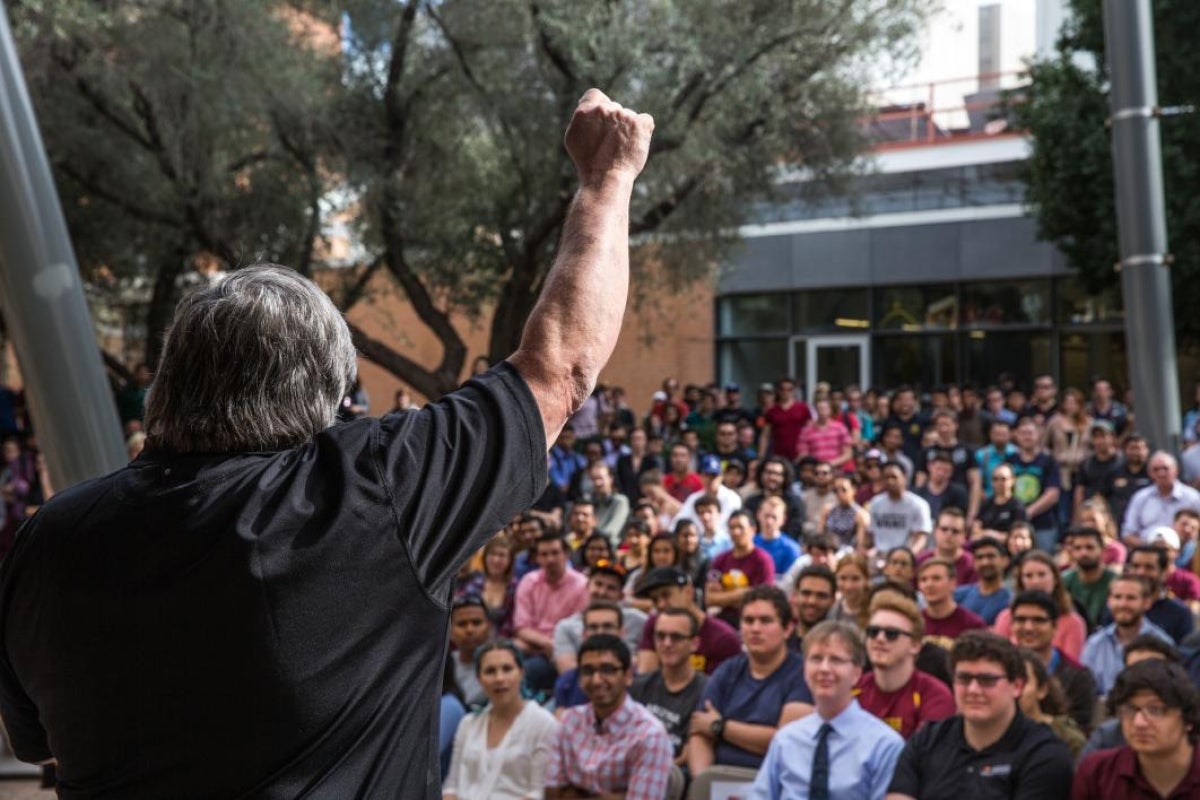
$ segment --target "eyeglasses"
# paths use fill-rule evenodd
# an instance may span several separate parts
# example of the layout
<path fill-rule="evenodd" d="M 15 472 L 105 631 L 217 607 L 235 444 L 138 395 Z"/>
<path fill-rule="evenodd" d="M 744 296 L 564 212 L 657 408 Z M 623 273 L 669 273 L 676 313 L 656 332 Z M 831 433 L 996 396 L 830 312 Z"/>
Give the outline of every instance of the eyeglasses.
<path fill-rule="evenodd" d="M 1050 623 L 1052 620 L 1046 616 L 1037 616 L 1015 615 L 1012 618 L 1013 624 L 1028 624 L 1041 625 Z"/>
<path fill-rule="evenodd" d="M 675 632 L 660 632 L 656 631 L 653 635 L 655 641 L 663 642 L 678 643 L 691 638 L 689 635 Z"/>
<path fill-rule="evenodd" d="M 613 677 L 625 671 L 622 666 L 610 664 L 604 664 L 597 666 L 581 666 L 578 670 L 578 674 L 580 678 L 590 678 L 599 675 L 606 677 Z"/>
<path fill-rule="evenodd" d="M 1152 704 L 1144 706 L 1139 706 L 1129 703 L 1125 703 L 1119 707 L 1118 712 L 1122 719 L 1133 721 L 1140 712 L 1148 721 L 1159 721 L 1165 718 L 1171 709 L 1165 705 L 1159 704 Z"/>
<path fill-rule="evenodd" d="M 989 673 L 980 673 L 956 672 L 953 677 L 956 685 L 966 688 L 970 686 L 972 682 L 976 682 L 983 689 L 990 689 L 995 687 L 1000 681 L 1005 679 L 1006 676 Z"/>
<path fill-rule="evenodd" d="M 599 633 L 613 633 L 621 631 L 619 625 L 608 623 L 602 623 L 600 624 L 594 624 L 586 625 L 584 630 L 586 634 L 591 635 Z"/>
<path fill-rule="evenodd" d="M 837 668 L 846 666 L 852 663 L 852 659 L 833 655 L 819 655 L 806 658 L 806 662 L 813 664 L 819 667 L 827 664 L 831 667 Z"/>
<path fill-rule="evenodd" d="M 869 625 L 865 629 L 866 639 L 871 640 L 876 638 L 882 633 L 888 642 L 894 642 L 898 640 L 900 636 L 906 636 L 915 638 L 913 633 L 892 627 L 878 626 Z"/>

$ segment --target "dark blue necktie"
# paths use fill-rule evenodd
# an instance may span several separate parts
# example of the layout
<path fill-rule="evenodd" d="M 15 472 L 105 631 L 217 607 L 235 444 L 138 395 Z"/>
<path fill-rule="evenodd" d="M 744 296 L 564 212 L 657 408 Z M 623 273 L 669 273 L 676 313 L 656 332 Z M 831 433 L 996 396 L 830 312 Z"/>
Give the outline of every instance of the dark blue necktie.
<path fill-rule="evenodd" d="M 817 737 L 817 745 L 813 757 L 810 782 L 809 800 L 829 800 L 829 779 L 830 765 L 828 743 L 828 735 L 833 732 L 832 726 L 827 722 L 822 724 Z"/>

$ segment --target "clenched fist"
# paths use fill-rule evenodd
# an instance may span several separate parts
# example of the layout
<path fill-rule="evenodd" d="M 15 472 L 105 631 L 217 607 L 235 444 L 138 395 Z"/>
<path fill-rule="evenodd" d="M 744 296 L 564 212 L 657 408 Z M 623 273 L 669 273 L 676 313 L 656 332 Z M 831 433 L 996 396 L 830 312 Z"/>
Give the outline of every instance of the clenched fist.
<path fill-rule="evenodd" d="M 565 135 L 565 146 L 577 170 L 581 184 L 585 185 L 598 183 L 610 176 L 633 179 L 640 173 L 646 162 L 654 124 L 653 118 L 648 114 L 639 114 L 611 100 L 602 91 L 592 88 L 582 97 L 573 115 Z"/>

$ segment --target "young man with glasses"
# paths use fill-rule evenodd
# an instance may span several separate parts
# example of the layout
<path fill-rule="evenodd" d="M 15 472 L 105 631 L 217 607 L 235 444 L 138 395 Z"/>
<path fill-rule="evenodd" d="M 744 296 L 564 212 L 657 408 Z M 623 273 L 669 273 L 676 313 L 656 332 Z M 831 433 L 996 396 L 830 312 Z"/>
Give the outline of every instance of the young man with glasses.
<path fill-rule="evenodd" d="M 872 612 L 865 630 L 867 654 L 870 661 L 871 671 L 864 674 L 857 684 L 858 700 L 862 708 L 878 717 L 906 739 L 910 738 L 924 723 L 952 717 L 955 712 L 954 700 L 948 688 L 940 680 L 916 668 L 916 658 L 920 652 L 924 628 L 923 618 L 915 603 L 901 596 L 889 594 L 872 603 Z"/>
<path fill-rule="evenodd" d="M 696 670 L 692 657 L 699 644 L 699 624 L 686 608 L 668 607 L 659 612 L 652 635 L 660 669 L 636 677 L 630 691 L 630 696 L 645 706 L 666 728 L 672 744 L 676 766 L 686 766 L 686 750 L 691 713 L 699 706 L 707 681 L 707 676 Z"/>
<path fill-rule="evenodd" d="M 805 673 L 813 692 L 815 712 L 782 728 L 773 738 L 755 782 L 753 797 L 798 800 L 882 796 L 891 780 L 897 758 L 903 748 L 903 739 L 893 730 L 862 708 L 854 697 L 854 687 L 861 676 L 865 657 L 863 642 L 856 628 L 846 622 L 828 621 L 816 626 L 804 643 Z"/>
<path fill-rule="evenodd" d="M 711 675 L 721 663 L 740 654 L 743 650 L 738 631 L 714 616 L 710 616 L 697 602 L 695 588 L 690 578 L 679 569 L 671 567 L 659 567 L 648 571 L 638 583 L 635 596 L 650 601 L 659 612 L 669 607 L 682 608 L 692 615 L 698 626 L 698 643 L 692 659 L 697 670 Z M 637 673 L 642 674 L 654 671 L 660 667 L 653 634 L 657 620 L 657 613 L 647 620 L 637 652 Z"/>
<path fill-rule="evenodd" d="M 909 740 L 900 758 L 887 794 L 888 800 L 947 800 L 1008 798 L 1060 800 L 1070 792 L 1073 767 L 1070 752 L 1048 727 L 1029 720 L 1019 710 L 1017 703 L 1025 684 L 1025 665 L 1015 646 L 995 633 L 974 630 L 958 638 L 950 657 L 958 715 L 926 725 Z"/>
<path fill-rule="evenodd" d="M 1181 665 L 1181 655 L 1175 647 L 1156 637 L 1147 635 L 1137 637 L 1123 648 L 1124 667 L 1128 668 L 1145 660 L 1158 659 Z M 1120 747 L 1126 743 L 1121 728 L 1120 716 L 1108 719 L 1096 726 L 1090 735 L 1085 746 L 1078 756 L 1080 760 L 1085 756 L 1093 752 Z"/>
<path fill-rule="evenodd" d="M 1085 734 L 1091 730 L 1096 696 L 1095 679 L 1086 667 L 1053 645 L 1059 609 L 1053 597 L 1041 591 L 1025 591 L 1016 597 L 1012 605 L 1012 635 L 1017 644 L 1034 652 L 1061 685 L 1068 704 L 1068 712 Z"/>
<path fill-rule="evenodd" d="M 1181 666 L 1158 659 L 1151 659 L 1131 666 L 1120 675 L 1108 700 L 1110 712 L 1118 718 L 1127 744 L 1117 748 L 1093 753 L 1085 757 L 1080 764 L 1071 795 L 1073 800 L 1083 800 L 1098 797 L 1114 800 L 1133 798 L 1184 800 L 1200 796 L 1200 750 L 1196 747 L 1200 736 L 1200 695 Z"/>
<path fill-rule="evenodd" d="M 624 620 L 622 607 L 614 601 L 602 599 L 594 599 L 582 613 L 582 625 L 581 632 L 584 640 L 592 636 L 603 634 L 621 636 Z M 588 699 L 581 686 L 578 669 L 574 666 L 561 671 L 554 685 L 553 695 L 556 717 L 561 717 L 567 708 L 585 704 Z"/>
<path fill-rule="evenodd" d="M 661 800 L 666 794 L 672 763 L 671 743 L 663 726 L 646 708 L 629 698 L 628 689 L 633 680 L 630 650 L 619 637 L 611 634 L 599 634 L 586 639 L 578 653 L 580 684 L 588 699 L 586 704 L 565 710 L 548 762 L 545 796 L 547 800 L 618 795 L 629 800 Z"/>

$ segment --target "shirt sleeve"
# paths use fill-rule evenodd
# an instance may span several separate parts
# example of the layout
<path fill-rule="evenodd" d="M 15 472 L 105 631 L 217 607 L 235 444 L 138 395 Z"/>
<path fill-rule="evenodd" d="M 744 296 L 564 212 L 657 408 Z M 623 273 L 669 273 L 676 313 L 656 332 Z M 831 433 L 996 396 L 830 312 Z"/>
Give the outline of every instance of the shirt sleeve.
<path fill-rule="evenodd" d="M 532 595 L 532 585 L 524 577 L 517 585 L 513 618 L 514 630 L 535 627 L 536 621 L 534 605 Z"/>
<path fill-rule="evenodd" d="M 922 735 L 925 731 L 919 731 L 909 739 L 897 759 L 892 778 L 888 786 L 887 793 L 894 793 L 908 796 L 914 798 L 919 798 L 921 786 L 920 749 L 926 737 Z"/>
<path fill-rule="evenodd" d="M 634 748 L 630 764 L 631 777 L 625 795 L 626 800 L 662 800 L 665 796 L 673 760 L 673 750 L 666 732 L 659 725 L 649 730 L 649 735 L 644 736 Z"/>
<path fill-rule="evenodd" d="M 560 788 L 568 784 L 565 763 L 568 746 L 568 738 L 566 720 L 564 719 L 555 730 L 551 744 L 546 765 L 545 780 L 545 787 Z"/>
<path fill-rule="evenodd" d="M 778 774 L 780 755 L 780 737 L 773 737 L 755 780 L 751 796 L 755 800 L 780 800 L 782 788 Z"/>
<path fill-rule="evenodd" d="M 388 490 L 401 534 L 406 542 L 418 577 L 437 597 L 451 584 L 460 566 L 516 514 L 529 508 L 544 491 L 548 478 L 544 426 L 534 396 L 515 368 L 505 362 L 419 411 L 385 415 L 379 422 L 378 442 L 383 482 Z"/>
<path fill-rule="evenodd" d="M 887 737 L 879 741 L 872 759 L 871 772 L 869 776 L 868 797 L 872 800 L 885 800 L 891 780 L 895 773 L 897 762 L 904 748 L 904 739 L 897 737 Z"/>

